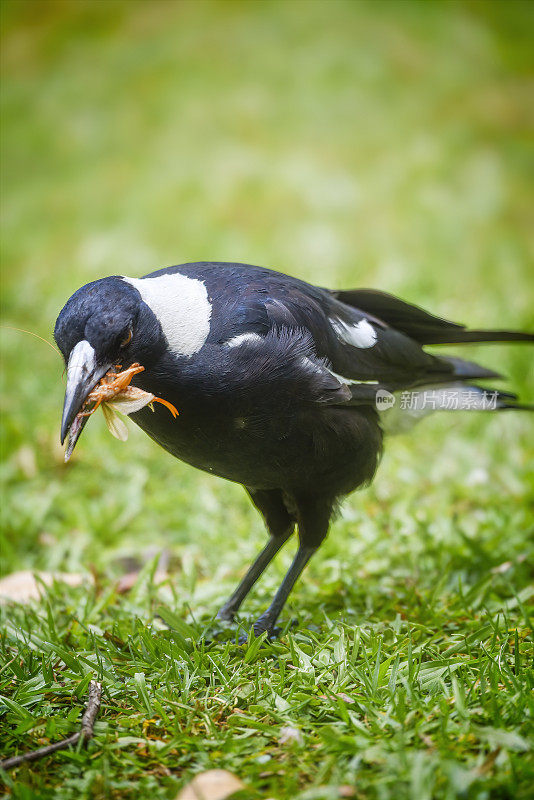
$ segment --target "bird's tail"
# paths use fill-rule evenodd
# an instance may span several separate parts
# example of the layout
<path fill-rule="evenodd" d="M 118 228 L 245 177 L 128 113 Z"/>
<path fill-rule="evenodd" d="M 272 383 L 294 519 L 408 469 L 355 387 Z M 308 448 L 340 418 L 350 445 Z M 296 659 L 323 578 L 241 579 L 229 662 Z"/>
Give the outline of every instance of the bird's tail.
<path fill-rule="evenodd" d="M 405 302 L 387 293 L 369 289 L 334 291 L 334 296 L 342 302 L 377 318 L 421 344 L 455 344 L 493 342 L 534 342 L 534 334 L 518 331 L 496 330 L 469 330 L 463 325 L 449 321 L 431 314 L 417 306 Z"/>

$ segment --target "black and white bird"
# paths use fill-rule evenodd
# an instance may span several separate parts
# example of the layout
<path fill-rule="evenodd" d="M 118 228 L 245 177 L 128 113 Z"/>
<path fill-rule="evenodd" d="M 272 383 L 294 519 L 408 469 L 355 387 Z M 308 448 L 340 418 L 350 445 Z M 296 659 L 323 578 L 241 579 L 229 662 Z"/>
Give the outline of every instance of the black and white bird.
<path fill-rule="evenodd" d="M 534 341 L 533 334 L 496 330 L 472 330 L 432 315 L 389 294 L 369 289 L 330 291 L 268 269 L 240 264 L 198 262 L 162 269 L 140 279 L 121 276 L 106 277 L 83 286 L 68 301 L 57 318 L 54 335 L 68 369 L 61 433 L 63 443 L 89 392 L 113 365 L 120 363 L 124 369 L 137 361 L 144 369 L 131 384 L 173 403 L 180 412 L 174 419 L 164 407 L 143 408 L 130 416 L 146 433 L 172 455 L 200 469 L 242 484 L 265 520 L 270 539 L 218 616 L 230 621 L 255 582 L 297 526 L 299 541 L 297 553 L 270 605 L 254 624 L 254 633 L 271 632 L 289 594 L 301 572 L 326 537 L 332 513 L 340 499 L 373 479 L 381 454 L 384 434 L 383 423 L 395 398 L 410 391 L 410 409 L 424 411 L 423 392 L 432 392 L 432 408 L 448 391 L 457 403 L 437 403 L 450 408 L 482 407 L 521 408 L 513 395 L 482 389 L 471 381 L 499 377 L 495 372 L 463 359 L 426 353 L 423 345 Z"/>

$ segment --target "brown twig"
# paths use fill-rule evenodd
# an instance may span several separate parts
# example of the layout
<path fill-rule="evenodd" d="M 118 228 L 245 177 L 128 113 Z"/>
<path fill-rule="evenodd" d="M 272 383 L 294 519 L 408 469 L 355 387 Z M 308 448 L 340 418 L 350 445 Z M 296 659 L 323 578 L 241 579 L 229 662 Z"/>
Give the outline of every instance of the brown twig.
<path fill-rule="evenodd" d="M 82 718 L 81 730 L 75 733 L 63 740 L 27 753 L 0 761 L 0 769 L 7 769 L 18 766 L 23 763 L 34 761 L 75 744 L 81 739 L 84 745 L 92 738 L 95 721 L 100 708 L 102 691 L 102 684 L 96 681 L 91 681 L 89 688 L 89 694 L 87 706 Z"/>

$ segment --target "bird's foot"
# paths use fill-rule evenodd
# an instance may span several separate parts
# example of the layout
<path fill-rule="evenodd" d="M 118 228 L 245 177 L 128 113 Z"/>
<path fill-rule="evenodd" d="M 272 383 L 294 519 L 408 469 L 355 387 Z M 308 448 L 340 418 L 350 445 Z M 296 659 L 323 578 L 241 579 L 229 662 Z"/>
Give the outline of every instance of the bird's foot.
<path fill-rule="evenodd" d="M 230 623 L 234 621 L 235 613 L 232 609 L 228 609 L 223 606 L 219 611 L 216 616 L 216 621 L 221 622 L 226 622 Z"/>
<path fill-rule="evenodd" d="M 253 629 L 255 638 L 259 638 L 263 632 L 267 632 L 266 641 L 270 641 L 279 637 L 282 632 L 282 628 L 275 626 L 268 631 L 262 630 L 258 630 L 254 627 Z M 245 634 L 241 634 L 238 639 L 239 646 L 248 644 L 249 640 L 249 635 Z"/>
<path fill-rule="evenodd" d="M 260 617 L 254 624 L 252 629 L 255 638 L 259 638 L 264 633 L 266 633 L 266 640 L 270 640 L 278 638 L 283 632 L 283 628 L 272 623 L 267 619 L 263 619 Z M 238 639 L 238 644 L 240 645 L 247 644 L 249 640 L 249 635 L 245 634 L 241 634 Z"/>

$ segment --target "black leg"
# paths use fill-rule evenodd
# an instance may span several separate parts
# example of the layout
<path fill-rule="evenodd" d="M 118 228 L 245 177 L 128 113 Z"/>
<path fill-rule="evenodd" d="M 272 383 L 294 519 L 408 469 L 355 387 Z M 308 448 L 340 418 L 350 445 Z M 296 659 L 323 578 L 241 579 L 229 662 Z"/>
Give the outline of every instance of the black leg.
<path fill-rule="evenodd" d="M 332 500 L 328 498 L 299 494 L 292 497 L 296 511 L 299 530 L 299 547 L 294 559 L 269 607 L 256 621 L 254 625 L 254 632 L 256 636 L 266 631 L 270 634 L 293 587 L 304 568 L 327 534 L 333 505 Z M 245 641 L 243 636 L 240 641 Z"/>
<path fill-rule="evenodd" d="M 292 534 L 294 527 L 294 521 L 290 515 L 283 501 L 282 491 L 277 490 L 247 490 L 254 504 L 262 514 L 270 534 L 270 538 L 267 544 L 253 563 L 233 594 L 218 612 L 217 619 L 231 621 L 247 594 L 279 550 Z"/>
<path fill-rule="evenodd" d="M 272 602 L 268 609 L 258 618 L 254 624 L 254 635 L 258 636 L 265 631 L 270 633 L 273 629 L 279 615 L 293 587 L 312 555 L 316 552 L 317 548 L 299 546 L 299 548 L 291 565 L 274 597 Z"/>
<path fill-rule="evenodd" d="M 279 550 L 291 535 L 293 531 L 289 527 L 285 536 L 271 537 L 267 544 L 250 567 L 245 576 L 231 596 L 221 608 L 217 615 L 217 619 L 227 621 L 231 621 L 244 599 L 260 576 Z"/>

